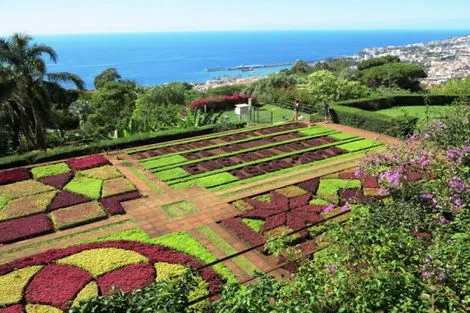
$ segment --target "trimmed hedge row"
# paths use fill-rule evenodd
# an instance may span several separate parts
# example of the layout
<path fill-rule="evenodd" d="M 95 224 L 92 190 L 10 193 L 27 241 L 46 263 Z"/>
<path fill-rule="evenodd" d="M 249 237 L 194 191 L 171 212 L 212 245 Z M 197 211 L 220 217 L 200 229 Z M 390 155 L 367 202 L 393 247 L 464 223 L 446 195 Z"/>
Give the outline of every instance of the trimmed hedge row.
<path fill-rule="evenodd" d="M 461 95 L 434 95 L 414 94 L 412 95 L 402 95 L 386 97 L 372 98 L 359 99 L 336 102 L 334 106 L 338 105 L 356 108 L 371 111 L 386 109 L 397 106 L 421 106 L 428 105 L 432 106 L 437 105 L 445 105 L 450 104 L 462 97 Z"/>
<path fill-rule="evenodd" d="M 419 118 L 413 117 L 402 117 L 392 118 L 382 114 L 351 107 L 336 105 L 330 111 L 333 122 L 359 128 L 396 137 L 406 137 L 413 132 L 413 131 Z"/>
<path fill-rule="evenodd" d="M 214 124 L 195 128 L 183 129 L 176 129 L 148 134 L 142 134 L 130 137 L 113 140 L 107 140 L 87 145 L 77 146 L 65 146 L 46 151 L 35 151 L 20 155 L 16 155 L 0 158 L 0 169 L 22 166 L 43 162 L 47 162 L 96 153 L 117 149 L 121 149 L 128 148 L 140 145 L 144 145 L 202 135 L 213 133 L 218 131 L 220 125 Z M 245 126 L 245 122 L 235 122 L 226 125 L 228 129 L 241 128 Z"/>

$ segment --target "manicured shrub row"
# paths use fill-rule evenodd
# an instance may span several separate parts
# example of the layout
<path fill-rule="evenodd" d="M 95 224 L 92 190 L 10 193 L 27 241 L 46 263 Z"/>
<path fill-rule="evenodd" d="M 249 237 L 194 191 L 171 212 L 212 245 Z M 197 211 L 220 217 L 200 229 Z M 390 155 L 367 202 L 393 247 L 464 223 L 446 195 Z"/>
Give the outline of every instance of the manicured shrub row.
<path fill-rule="evenodd" d="M 44 177 L 54 176 L 67 173 L 71 171 L 70 167 L 65 163 L 58 163 L 54 164 L 35 167 L 31 169 L 31 172 L 36 180 Z"/>
<path fill-rule="evenodd" d="M 375 98 L 371 98 L 342 101 L 334 104 L 345 106 L 352 107 L 364 110 L 373 111 L 385 109 L 397 106 L 405 106 L 444 105 L 451 104 L 462 97 L 461 95 L 400 95 L 396 96 L 385 97 Z"/>
<path fill-rule="evenodd" d="M 102 166 L 111 164 L 104 156 L 100 155 L 91 155 L 85 157 L 68 159 L 67 162 L 72 169 L 72 170 L 76 171 L 89 169 Z"/>
<path fill-rule="evenodd" d="M 87 145 L 58 147 L 49 151 L 31 152 L 21 155 L 11 156 L 0 158 L 0 169 L 15 167 L 43 162 L 47 162 L 96 153 L 117 149 L 123 149 L 141 145 L 145 145 L 184 138 L 213 133 L 219 130 L 220 125 L 209 125 L 200 127 L 187 129 L 176 129 L 148 134 L 142 134 L 120 139 L 102 141 L 98 143 L 94 143 Z M 228 128 L 240 128 L 245 126 L 246 122 L 237 122 L 223 125 Z"/>
<path fill-rule="evenodd" d="M 224 110 L 233 109 L 236 104 L 248 103 L 248 99 L 253 97 L 249 95 L 239 94 L 234 94 L 231 96 L 225 96 L 213 98 L 206 98 L 194 100 L 190 105 L 190 109 L 194 111 L 198 109 L 203 109 L 219 111 Z"/>
<path fill-rule="evenodd" d="M 123 176 L 122 173 L 117 170 L 114 166 L 110 165 L 105 165 L 103 166 L 97 167 L 90 169 L 81 171 L 81 175 L 83 175 L 89 177 L 98 179 L 105 180 L 121 177 Z"/>
<path fill-rule="evenodd" d="M 254 246 L 262 245 L 267 241 L 263 236 L 256 232 L 251 228 L 246 225 L 241 219 L 237 218 L 232 218 L 230 219 L 226 219 L 221 221 L 222 226 L 223 225 L 235 233 L 236 236 L 241 239 Z"/>
<path fill-rule="evenodd" d="M 52 187 L 33 180 L 26 180 L 24 181 L 18 182 L 7 185 L 0 186 L 0 195 L 1 195 L 11 200 L 29 196 L 35 195 L 37 194 L 56 190 Z"/>
<path fill-rule="evenodd" d="M 330 110 L 333 121 L 337 123 L 359 128 L 392 136 L 405 138 L 412 133 L 415 128 L 418 118 L 412 117 L 400 117 L 394 118 L 381 114 L 346 106 L 336 105 Z"/>
<path fill-rule="evenodd" d="M 283 124 L 285 125 L 267 127 L 259 129 L 245 131 L 241 131 L 238 133 L 219 136 L 213 139 L 224 142 L 223 144 L 215 144 L 215 142 L 210 139 L 201 139 L 197 141 L 193 141 L 186 143 L 177 143 L 157 148 L 147 150 L 133 155 L 135 158 L 140 160 L 150 158 L 157 157 L 169 154 L 173 154 L 183 152 L 193 152 L 206 149 L 207 148 L 213 148 L 227 146 L 239 141 L 250 141 L 250 138 L 265 137 L 271 134 L 282 133 L 282 132 L 291 131 L 305 127 L 305 125 L 298 123 Z"/>
<path fill-rule="evenodd" d="M 137 190 L 136 189 L 136 187 L 126 178 L 115 178 L 113 179 L 105 180 L 103 186 L 102 193 L 101 197 L 104 198 L 129 192 Z"/>
<path fill-rule="evenodd" d="M 278 145 L 268 148 L 260 149 L 253 152 L 238 154 L 231 156 L 226 156 L 206 161 L 194 162 L 190 164 L 181 166 L 184 170 L 192 175 L 194 175 L 240 164 L 264 159 L 263 158 L 281 155 L 285 153 L 308 149 L 314 147 L 323 145 L 334 142 L 336 140 L 326 137 L 321 137 L 301 141 Z"/>
<path fill-rule="evenodd" d="M 12 310 L 24 310 L 23 305 L 29 306 L 38 303 L 49 308 L 49 312 L 56 310 L 67 310 L 72 302 L 76 304 L 78 299 L 83 299 L 87 294 L 94 295 L 105 295 L 113 290 L 113 286 L 126 292 L 144 287 L 149 285 L 159 278 L 159 270 L 166 269 L 162 273 L 162 278 L 166 278 L 181 274 L 183 270 L 182 266 L 191 266 L 199 270 L 202 281 L 208 289 L 205 293 L 209 292 L 213 293 L 218 291 L 223 281 L 211 268 L 203 268 L 203 263 L 192 257 L 167 247 L 131 241 L 117 241 L 113 242 L 92 243 L 59 250 L 51 250 L 4 265 L 0 266 L 0 310 L 8 312 Z M 116 264 L 116 259 L 122 262 Z"/>

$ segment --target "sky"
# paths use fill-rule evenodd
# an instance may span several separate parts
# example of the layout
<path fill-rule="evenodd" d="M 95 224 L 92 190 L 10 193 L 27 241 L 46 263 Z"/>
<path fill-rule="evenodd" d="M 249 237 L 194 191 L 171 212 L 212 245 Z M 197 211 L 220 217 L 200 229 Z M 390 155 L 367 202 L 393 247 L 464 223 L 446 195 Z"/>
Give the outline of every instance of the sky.
<path fill-rule="evenodd" d="M 311 29 L 470 29 L 470 0 L 290 0 L 113 0 L 0 0 L 0 35 L 9 35 L 15 32 L 34 34 L 122 33 L 135 32 L 211 31 L 250 30 L 288 30 Z"/>

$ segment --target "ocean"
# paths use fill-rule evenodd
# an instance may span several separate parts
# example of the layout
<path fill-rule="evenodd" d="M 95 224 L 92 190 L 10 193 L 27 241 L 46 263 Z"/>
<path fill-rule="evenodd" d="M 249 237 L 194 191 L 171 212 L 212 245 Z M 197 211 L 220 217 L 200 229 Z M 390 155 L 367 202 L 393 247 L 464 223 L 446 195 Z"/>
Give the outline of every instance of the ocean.
<path fill-rule="evenodd" d="M 252 72 L 234 71 L 206 72 L 206 68 L 232 67 L 241 65 L 270 64 L 293 62 L 298 59 L 313 61 L 337 56 L 352 55 L 366 48 L 404 45 L 467 35 L 470 31 L 460 30 L 393 31 L 366 31 L 362 30 L 352 31 L 336 31 L 265 31 L 207 32 L 155 33 L 123 34 L 63 35 L 39 35 L 34 37 L 36 42 L 47 44 L 55 49 L 60 57 L 57 64 L 48 64 L 48 71 L 53 72 L 65 71 L 77 74 L 86 82 L 87 88 L 93 89 L 93 78 L 106 68 L 115 67 L 125 79 L 131 79 L 142 85 L 151 86 L 175 81 L 202 82 L 227 75 L 232 76 L 259 76 L 278 71 L 284 67 L 258 68 Z"/>

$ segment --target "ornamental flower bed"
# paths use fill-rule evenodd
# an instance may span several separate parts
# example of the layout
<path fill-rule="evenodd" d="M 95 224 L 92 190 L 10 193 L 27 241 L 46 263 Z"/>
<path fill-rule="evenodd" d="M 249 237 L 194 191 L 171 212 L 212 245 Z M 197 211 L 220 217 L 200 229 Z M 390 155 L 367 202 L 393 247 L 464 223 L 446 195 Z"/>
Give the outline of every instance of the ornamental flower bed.
<path fill-rule="evenodd" d="M 205 106 L 209 110 L 222 110 L 233 109 L 236 104 L 248 103 L 248 99 L 253 97 L 249 95 L 238 94 L 234 94 L 231 96 L 226 96 L 214 98 L 207 98 L 194 100 L 189 106 L 192 111 L 196 111 L 198 109 L 204 109 Z"/>
<path fill-rule="evenodd" d="M 360 179 L 356 178 L 355 173 L 345 172 L 308 180 L 252 197 L 238 200 L 232 203 L 233 207 L 241 212 L 238 216 L 221 221 L 221 224 L 231 230 L 237 237 L 254 246 L 261 245 L 272 236 L 276 237 L 284 233 L 293 233 L 292 238 L 297 241 L 304 241 L 311 238 L 308 229 L 315 224 L 349 210 L 349 203 L 364 203 L 381 199 L 378 195 L 370 196 L 364 194 L 364 190 L 372 190 L 376 185 L 377 179 L 371 176 L 365 176 Z"/>
<path fill-rule="evenodd" d="M 100 219 L 104 219 L 111 215 L 126 213 L 120 202 L 142 197 L 135 186 L 126 178 L 101 155 L 92 156 L 76 159 L 71 159 L 54 164 L 42 165 L 34 167 L 29 170 L 22 168 L 4 171 L 0 172 L 0 244 L 7 244 L 64 229 L 93 222 Z"/>
<path fill-rule="evenodd" d="M 132 241 L 114 241 L 112 242 L 93 243 L 57 250 L 52 250 L 0 266 L 0 312 L 24 312 L 25 308 L 29 312 L 65 312 L 71 305 L 75 305 L 87 297 L 104 295 L 121 290 L 127 292 L 148 286 L 157 280 L 164 279 L 182 274 L 189 267 L 197 268 L 203 284 L 199 284 L 197 288 L 204 286 L 206 290 L 194 292 L 198 294 L 207 295 L 218 291 L 223 281 L 221 277 L 210 268 L 202 268 L 204 264 L 195 258 L 167 247 L 159 245 L 148 244 Z M 40 307 L 40 311 L 31 311 L 35 306 Z"/>

